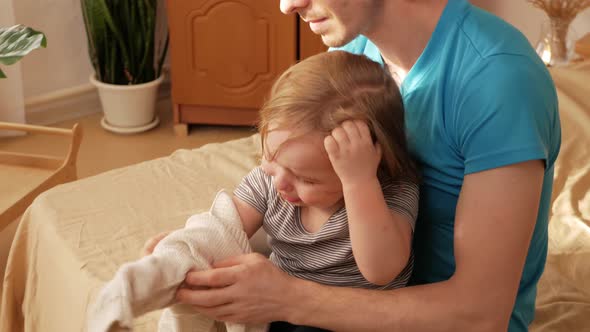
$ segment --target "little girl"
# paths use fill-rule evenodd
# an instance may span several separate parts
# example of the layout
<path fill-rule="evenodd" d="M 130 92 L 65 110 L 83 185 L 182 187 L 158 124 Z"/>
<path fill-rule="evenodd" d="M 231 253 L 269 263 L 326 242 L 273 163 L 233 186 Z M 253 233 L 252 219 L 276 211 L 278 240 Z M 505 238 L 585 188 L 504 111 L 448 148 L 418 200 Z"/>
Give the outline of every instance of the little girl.
<path fill-rule="evenodd" d="M 262 164 L 249 173 L 235 191 L 235 201 L 246 232 L 250 237 L 261 225 L 268 234 L 272 261 L 289 274 L 325 284 L 385 289 L 404 286 L 411 271 L 411 236 L 417 211 L 418 197 L 417 174 L 406 148 L 402 102 L 392 79 L 379 65 L 363 57 L 341 52 L 330 52 L 307 59 L 287 70 L 274 85 L 270 99 L 261 109 Z"/>
<path fill-rule="evenodd" d="M 403 105 L 395 82 L 381 66 L 365 57 L 344 52 L 334 51 L 313 56 L 291 67 L 274 84 L 269 99 L 260 111 L 260 130 L 262 145 L 262 162 L 245 177 L 234 192 L 233 201 L 245 234 L 249 239 L 261 226 L 267 232 L 271 251 L 270 260 L 288 274 L 328 285 L 377 289 L 388 289 L 406 286 L 412 270 L 413 262 L 411 243 L 418 207 L 418 174 L 406 146 Z M 270 328 L 277 331 L 322 331 L 314 328 L 293 326 L 283 322 L 274 322 Z M 146 246 L 157 254 L 161 244 L 155 245 L 164 236 L 158 236 Z M 187 265 L 179 274 L 178 287 L 191 267 Z"/>

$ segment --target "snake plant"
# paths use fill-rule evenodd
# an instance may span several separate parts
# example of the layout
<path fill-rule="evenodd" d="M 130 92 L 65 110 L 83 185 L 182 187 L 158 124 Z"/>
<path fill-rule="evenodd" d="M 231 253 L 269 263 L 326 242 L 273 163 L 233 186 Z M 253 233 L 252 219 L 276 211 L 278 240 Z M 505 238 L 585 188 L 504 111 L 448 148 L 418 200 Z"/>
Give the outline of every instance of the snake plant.
<path fill-rule="evenodd" d="M 0 63 L 4 65 L 10 65 L 15 63 L 31 51 L 41 47 L 45 48 L 47 43 L 46 38 L 44 34 L 31 28 L 20 25 L 16 25 L 8 28 L 0 28 Z M 6 78 L 5 74 L 0 69 L 0 78 Z"/>
<path fill-rule="evenodd" d="M 158 41 L 156 35 L 156 22 L 158 10 L 158 0 L 80 0 L 87 35 L 90 60 L 94 68 L 97 80 L 109 84 L 126 85 L 139 84 L 155 80 L 160 76 L 163 64 L 168 47 L 168 36 Z"/>

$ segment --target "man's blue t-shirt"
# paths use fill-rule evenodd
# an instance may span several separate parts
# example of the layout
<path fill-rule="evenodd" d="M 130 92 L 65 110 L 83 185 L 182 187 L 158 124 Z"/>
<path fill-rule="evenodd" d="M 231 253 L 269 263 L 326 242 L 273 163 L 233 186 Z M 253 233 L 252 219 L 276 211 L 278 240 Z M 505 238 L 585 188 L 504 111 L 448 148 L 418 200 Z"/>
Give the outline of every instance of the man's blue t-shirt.
<path fill-rule="evenodd" d="M 548 229 L 548 217 L 555 161 L 559 151 L 561 135 L 556 92 L 550 75 L 524 36 L 516 29 L 500 19 L 462 0 L 450 0 L 426 48 L 410 71 L 400 87 L 406 111 L 405 117 L 409 148 L 419 163 L 423 177 L 419 215 L 414 239 L 415 265 L 413 279 L 415 283 L 430 283 L 449 279 L 455 271 L 455 259 L 453 254 L 455 210 L 465 175 L 530 160 L 544 160 L 546 168 L 537 220 L 510 322 L 509 332 L 526 331 L 533 318 L 537 282 L 543 271 L 547 253 Z M 364 54 L 375 61 L 384 64 L 379 49 L 365 37 L 360 36 L 340 49 L 358 54 Z"/>

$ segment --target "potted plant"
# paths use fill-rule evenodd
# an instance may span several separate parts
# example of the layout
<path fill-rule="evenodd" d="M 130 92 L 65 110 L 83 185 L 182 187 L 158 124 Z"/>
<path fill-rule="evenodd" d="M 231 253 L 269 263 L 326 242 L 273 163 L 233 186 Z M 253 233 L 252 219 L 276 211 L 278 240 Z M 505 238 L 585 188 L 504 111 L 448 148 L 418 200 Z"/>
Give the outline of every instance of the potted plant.
<path fill-rule="evenodd" d="M 118 133 L 134 133 L 148 130 L 158 125 L 159 121 L 155 111 L 158 88 L 163 81 L 162 68 L 168 47 L 168 37 L 157 39 L 156 32 L 157 28 L 158 0 L 81 0 L 81 4 L 88 41 L 89 55 L 94 71 L 90 78 L 91 83 L 97 87 L 104 113 L 101 125 L 107 130 Z"/>
<path fill-rule="evenodd" d="M 43 33 L 22 25 L 17 25 L 7 28 L 0 28 L 0 64 L 7 65 L 13 64 L 32 51 L 41 47 L 45 48 L 47 44 L 46 38 Z M 7 78 L 0 68 L 0 79 Z"/>

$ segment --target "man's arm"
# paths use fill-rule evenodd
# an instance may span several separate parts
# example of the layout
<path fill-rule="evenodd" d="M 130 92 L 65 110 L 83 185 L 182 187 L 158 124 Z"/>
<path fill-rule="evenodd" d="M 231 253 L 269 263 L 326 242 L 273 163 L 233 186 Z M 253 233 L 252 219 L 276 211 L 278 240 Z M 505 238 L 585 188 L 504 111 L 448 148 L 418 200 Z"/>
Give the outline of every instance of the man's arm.
<path fill-rule="evenodd" d="M 314 314 L 306 316 L 302 323 L 326 327 L 341 331 L 464 331 L 506 331 L 511 314 L 537 214 L 542 186 L 544 167 L 542 161 L 531 161 L 466 176 L 456 211 L 455 238 L 456 272 L 450 280 L 438 283 L 394 290 L 387 294 L 380 292 L 363 293 L 349 290 L 329 295 L 328 291 L 318 292 L 311 287 L 303 288 L 316 294 L 316 300 L 323 303 Z M 299 309 L 293 315 L 295 323 L 300 323 Z"/>
<path fill-rule="evenodd" d="M 315 326 L 340 331 L 506 331 L 509 322 L 538 210 L 544 171 L 543 163 L 537 160 L 466 175 L 456 211 L 455 236 L 456 271 L 451 279 L 442 282 L 387 291 L 376 291 L 330 287 L 287 276 L 259 255 L 240 256 L 219 264 L 219 269 L 188 274 L 187 281 L 190 285 L 221 287 L 215 289 L 194 291 L 183 289 L 176 294 L 182 302 L 195 305 L 197 310 L 215 318 L 243 322 L 266 322 L 274 320 L 286 320 L 296 324 Z"/>

